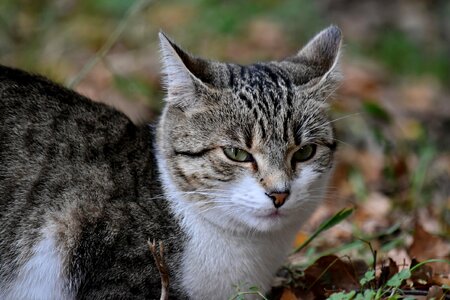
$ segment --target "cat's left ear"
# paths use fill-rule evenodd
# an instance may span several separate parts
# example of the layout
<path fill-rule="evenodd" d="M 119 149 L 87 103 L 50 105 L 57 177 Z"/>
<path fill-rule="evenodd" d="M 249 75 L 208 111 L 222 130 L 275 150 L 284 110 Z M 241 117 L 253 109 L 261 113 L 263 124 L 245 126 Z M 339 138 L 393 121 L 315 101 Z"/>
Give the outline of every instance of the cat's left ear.
<path fill-rule="evenodd" d="M 302 89 L 312 90 L 320 94 L 320 96 L 326 96 L 334 91 L 342 78 L 339 66 L 339 57 L 342 40 L 342 35 L 341 31 L 338 27 L 333 25 L 321 31 L 313 38 L 294 56 L 285 60 L 290 64 L 289 68 L 293 76 L 295 84 Z"/>

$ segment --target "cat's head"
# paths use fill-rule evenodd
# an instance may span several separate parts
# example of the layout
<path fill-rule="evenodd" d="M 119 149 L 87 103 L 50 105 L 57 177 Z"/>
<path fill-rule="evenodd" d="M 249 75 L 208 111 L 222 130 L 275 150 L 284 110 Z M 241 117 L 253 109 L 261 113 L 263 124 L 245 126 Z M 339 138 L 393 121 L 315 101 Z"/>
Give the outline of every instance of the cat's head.
<path fill-rule="evenodd" d="M 216 62 L 194 57 L 181 49 L 160 32 L 160 36 L 167 93 L 166 105 L 158 127 L 158 146 L 160 169 L 167 194 L 175 201 L 179 211 L 186 211 L 201 217 L 221 227 L 242 231 L 273 231 L 284 229 L 287 225 L 300 224 L 306 219 L 321 200 L 332 168 L 335 145 L 333 130 L 326 113 L 327 101 L 336 88 L 340 78 L 338 63 L 341 35 L 339 28 L 332 26 L 319 33 L 302 49 L 295 55 L 282 60 L 243 66 L 235 64 Z"/>

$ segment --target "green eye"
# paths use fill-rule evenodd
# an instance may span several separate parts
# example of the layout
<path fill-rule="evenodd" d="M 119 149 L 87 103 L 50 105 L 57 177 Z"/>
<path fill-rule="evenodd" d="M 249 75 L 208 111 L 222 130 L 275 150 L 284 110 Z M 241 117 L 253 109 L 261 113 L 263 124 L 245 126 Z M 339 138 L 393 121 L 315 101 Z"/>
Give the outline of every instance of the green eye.
<path fill-rule="evenodd" d="M 293 158 L 293 163 L 302 162 L 306 161 L 310 159 L 315 155 L 316 151 L 316 145 L 314 144 L 309 144 L 302 147 L 297 151 L 294 153 Z"/>
<path fill-rule="evenodd" d="M 225 155 L 231 160 L 239 162 L 252 162 L 254 161 L 253 156 L 249 153 L 241 149 L 235 148 L 224 148 L 223 150 Z"/>

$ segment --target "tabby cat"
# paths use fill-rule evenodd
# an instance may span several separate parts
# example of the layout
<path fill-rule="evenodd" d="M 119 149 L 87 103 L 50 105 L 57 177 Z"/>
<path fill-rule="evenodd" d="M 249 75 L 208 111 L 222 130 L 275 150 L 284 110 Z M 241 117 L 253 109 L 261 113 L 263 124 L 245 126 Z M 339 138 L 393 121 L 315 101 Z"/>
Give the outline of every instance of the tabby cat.
<path fill-rule="evenodd" d="M 209 61 L 189 55 L 160 32 L 160 38 L 167 94 L 165 107 L 157 126 L 137 126 L 121 113 L 105 105 L 94 102 L 45 78 L 7 67 L 0 68 L 0 299 L 159 299 L 161 291 L 161 279 L 147 240 L 162 241 L 170 279 L 169 295 L 171 299 L 226 299 L 234 294 L 238 285 L 243 290 L 250 285 L 257 285 L 263 293 L 269 290 L 274 275 L 289 253 L 296 232 L 320 202 L 332 169 L 335 144 L 332 127 L 326 114 L 327 102 L 339 82 L 338 61 L 342 32 L 332 25 L 318 34 L 297 54 L 280 61 L 242 65 Z"/>

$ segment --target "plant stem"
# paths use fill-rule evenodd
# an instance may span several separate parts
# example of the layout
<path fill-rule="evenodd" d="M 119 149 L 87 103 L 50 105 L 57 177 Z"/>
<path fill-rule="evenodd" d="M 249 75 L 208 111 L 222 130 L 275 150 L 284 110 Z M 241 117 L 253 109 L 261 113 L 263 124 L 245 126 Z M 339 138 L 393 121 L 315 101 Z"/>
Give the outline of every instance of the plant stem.
<path fill-rule="evenodd" d="M 92 58 L 87 62 L 76 76 L 65 83 L 68 88 L 73 88 L 77 86 L 101 59 L 102 60 L 118 40 L 123 33 L 129 23 L 130 19 L 138 13 L 148 5 L 150 4 L 151 0 L 138 0 L 132 4 L 125 14 L 123 18 L 110 36 L 106 42 Z"/>

